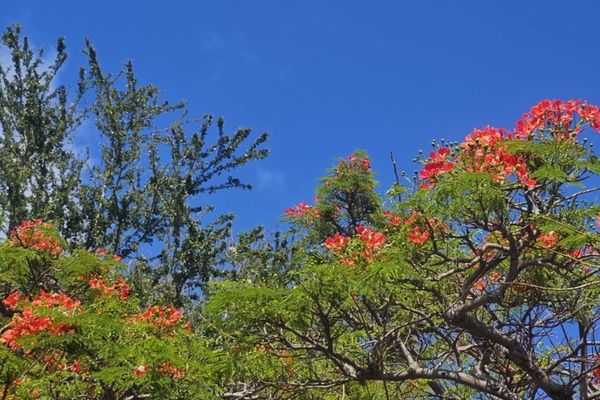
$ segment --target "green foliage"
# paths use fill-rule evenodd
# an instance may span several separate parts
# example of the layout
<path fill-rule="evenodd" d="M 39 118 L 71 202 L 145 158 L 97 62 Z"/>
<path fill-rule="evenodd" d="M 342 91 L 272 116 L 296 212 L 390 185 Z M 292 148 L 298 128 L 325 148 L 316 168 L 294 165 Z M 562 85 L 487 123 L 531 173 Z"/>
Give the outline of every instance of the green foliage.
<path fill-rule="evenodd" d="M 330 170 L 331 174 L 321 179 L 322 184 L 316 190 L 318 200 L 317 209 L 321 216 L 310 228 L 319 233 L 317 240 L 321 241 L 336 232 L 343 233 L 347 235 L 353 234 L 357 226 L 373 223 L 373 217 L 380 208 L 380 200 L 374 191 L 377 184 L 373 179 L 374 175 L 370 167 L 370 162 L 367 155 L 362 151 L 356 151 L 346 160 L 341 160 L 336 167 Z"/>
<path fill-rule="evenodd" d="M 37 218 L 53 222 L 72 248 L 96 249 L 103 247 L 120 256 L 138 260 L 151 275 L 153 286 L 164 289 L 161 296 L 181 304 L 194 297 L 208 280 L 215 275 L 224 259 L 225 242 L 230 239 L 232 215 L 210 217 L 212 208 L 206 204 L 205 195 L 228 189 L 248 189 L 252 186 L 235 177 L 235 171 L 249 162 L 267 157 L 268 152 L 264 147 L 267 133 L 252 138 L 250 129 L 242 128 L 231 134 L 225 132 L 223 118 L 219 117 L 215 124 L 211 115 L 190 119 L 184 103 L 171 104 L 161 99 L 156 85 L 139 85 L 131 61 L 115 74 L 104 72 L 92 44 L 87 40 L 85 51 L 88 57 L 87 70 L 81 67 L 75 90 L 57 82 L 57 76 L 65 64 L 67 55 L 64 39 L 58 41 L 54 58 L 49 61 L 30 46 L 28 38 L 21 35 L 20 26 L 10 26 L 2 36 L 2 43 L 11 55 L 11 64 L 0 66 L 0 206 L 6 218 L 5 234 L 24 220 Z M 85 130 L 87 143 L 99 143 L 84 156 L 74 151 L 74 132 Z M 210 133 L 214 124 L 216 132 L 214 139 Z"/>
<path fill-rule="evenodd" d="M 300 204 L 285 211 L 290 230 L 269 237 L 260 227 L 231 239 L 232 216 L 211 217 L 212 207 L 204 205 L 203 195 L 234 188 L 250 188 L 233 174 L 240 166 L 266 156 L 265 134 L 252 139 L 247 128 L 226 135 L 222 118 L 216 119 L 216 138 L 211 140 L 212 117 L 188 118 L 184 103 L 165 103 L 155 86 L 138 84 L 131 62 L 116 74 L 105 73 L 91 44 L 87 42 L 88 69 L 80 71 L 76 91 L 56 84 L 56 75 L 68 57 L 61 39 L 54 59 L 47 67 L 16 26 L 8 28 L 1 39 L 13 58 L 10 66 L 0 66 L 0 208 L 4 213 L 6 238 L 0 245 L 0 319 L 0 377 L 3 398 L 96 399 L 393 399 L 588 399 L 600 397 L 598 349 L 600 278 L 600 208 L 597 203 L 599 160 L 586 140 L 577 141 L 585 128 L 600 130 L 600 108 L 580 101 L 541 101 L 509 131 L 488 127 L 473 130 L 460 145 L 434 146 L 411 188 L 395 183 L 385 201 L 378 195 L 369 157 L 361 150 L 340 161 L 321 180 L 315 205 Z M 84 123 L 95 128 L 100 144 L 95 162 L 68 149 L 74 131 Z M 132 266 L 126 272 L 119 256 L 128 258 Z"/>
<path fill-rule="evenodd" d="M 599 188 L 585 185 L 597 181 L 594 156 L 590 146 L 548 131 L 510 140 L 497 140 L 503 133 L 490 128 L 467 137 L 473 145 L 464 144 L 454 150 L 434 148 L 424 188 L 408 191 L 388 209 L 383 211 L 366 155 L 358 152 L 329 171 L 317 191 L 318 202 L 313 206 L 302 204 L 286 211 L 293 233 L 301 238 L 292 244 L 298 266 L 284 270 L 285 280 L 252 279 L 213 283 L 202 315 L 211 327 L 209 334 L 231 348 L 240 361 L 234 380 L 245 382 L 236 386 L 246 397 L 312 399 L 347 398 L 391 399 L 488 398 L 576 398 L 576 393 L 598 394 L 597 377 L 598 280 L 598 205 L 589 195 Z M 479 140 L 499 146 L 481 145 L 492 167 L 476 167 L 468 157 L 478 157 Z M 281 275 L 281 269 L 273 268 L 273 275 Z M 400 193 L 396 184 L 392 197 Z"/>
<path fill-rule="evenodd" d="M 151 398 L 156 399 L 218 399 L 224 372 L 228 367 L 228 359 L 219 355 L 219 351 L 211 349 L 211 340 L 194 333 L 174 308 L 169 309 L 154 307 L 144 311 L 137 298 L 128 296 L 129 289 L 117 273 L 123 266 L 109 254 L 94 254 L 81 250 L 50 256 L 40 244 L 55 237 L 47 228 L 37 228 L 43 234 L 24 244 L 15 241 L 14 236 L 0 244 L 0 266 L 4 301 L 0 307 L 3 328 L 0 337 L 0 379 L 4 398 L 25 399 L 43 398 L 70 399 L 84 395 L 89 399 Z M 32 280 L 41 270 L 45 273 L 43 279 Z M 13 296 L 19 293 L 15 301 L 8 301 Z"/>

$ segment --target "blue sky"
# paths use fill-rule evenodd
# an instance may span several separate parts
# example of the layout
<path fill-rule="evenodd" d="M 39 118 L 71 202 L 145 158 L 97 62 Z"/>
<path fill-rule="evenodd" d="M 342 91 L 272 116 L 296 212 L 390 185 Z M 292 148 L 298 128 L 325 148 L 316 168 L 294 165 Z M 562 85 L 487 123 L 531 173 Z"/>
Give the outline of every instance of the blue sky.
<path fill-rule="evenodd" d="M 62 76 L 74 75 L 83 58 L 80 53 L 86 35 L 93 40 L 105 69 L 116 70 L 126 59 L 132 59 L 142 83 L 154 83 L 162 89 L 166 99 L 186 99 L 193 114 L 211 113 L 224 116 L 229 131 L 242 126 L 270 132 L 271 157 L 246 168 L 243 175 L 257 187 L 251 192 L 230 192 L 207 199 L 221 212 L 234 212 L 239 215 L 238 230 L 262 223 L 275 229 L 284 208 L 301 201 L 312 201 L 316 181 L 338 156 L 345 156 L 358 148 L 368 150 L 383 191 L 394 181 L 388 152 L 393 151 L 401 169 L 411 171 L 417 167 L 410 162 L 420 149 L 428 149 L 432 138 L 460 141 L 472 128 L 489 124 L 511 128 L 520 115 L 541 98 L 581 98 L 600 105 L 600 49 L 598 25 L 600 2 L 590 0 L 574 2 L 546 0 L 532 1 L 285 1 L 279 0 L 181 1 L 38 1 L 4 2 L 0 22 L 4 26 L 16 21 L 22 24 L 35 45 L 50 49 L 58 36 L 65 36 L 73 57 Z"/>

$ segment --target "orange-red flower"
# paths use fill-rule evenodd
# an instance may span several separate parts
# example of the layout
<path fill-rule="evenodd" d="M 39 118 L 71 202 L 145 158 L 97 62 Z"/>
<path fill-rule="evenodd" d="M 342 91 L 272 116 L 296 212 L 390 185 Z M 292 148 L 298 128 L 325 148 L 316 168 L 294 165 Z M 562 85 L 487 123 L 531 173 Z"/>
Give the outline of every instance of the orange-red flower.
<path fill-rule="evenodd" d="M 339 233 L 337 233 L 330 237 L 323 243 L 324 247 L 331 251 L 335 253 L 342 251 L 350 241 L 350 237 L 343 236 Z"/>
<path fill-rule="evenodd" d="M 424 168 L 419 173 L 419 177 L 425 182 L 421 183 L 421 188 L 427 189 L 433 187 L 437 181 L 437 177 L 442 174 L 451 171 L 454 167 L 454 162 L 449 160 L 451 150 L 446 147 L 441 147 L 435 152 L 431 152 L 429 155 L 429 159 L 425 164 Z"/>
<path fill-rule="evenodd" d="M 359 240 L 364 244 L 364 248 L 359 254 L 360 258 L 361 258 L 368 262 L 372 262 L 375 256 L 381 249 L 385 245 L 386 241 L 386 236 L 382 233 L 373 231 L 372 228 L 368 227 L 358 226 L 356 230 Z"/>
<path fill-rule="evenodd" d="M 536 132 L 542 135 L 550 134 L 553 140 L 573 140 L 586 125 L 600 133 L 600 108 L 578 100 L 570 100 L 566 101 L 545 99 L 541 101 L 532 107 L 516 124 L 516 129 L 512 132 L 488 126 L 482 129 L 474 129 L 460 146 L 460 152 L 452 159 L 448 148 L 442 147 L 436 152 L 432 152 L 429 159 L 419 174 L 422 181 L 420 186 L 425 189 L 432 188 L 440 175 L 453 169 L 455 165 L 459 165 L 467 171 L 490 173 L 496 182 L 505 182 L 511 175 L 515 176 L 521 185 L 527 189 L 536 188 L 537 181 L 530 177 L 525 154 L 511 154 L 501 142 L 508 139 L 517 140 L 532 140 Z"/>
<path fill-rule="evenodd" d="M 368 228 L 361 226 L 357 226 L 356 230 L 358 237 L 362 242 L 366 244 L 367 248 L 372 249 L 379 248 L 383 246 L 386 242 L 386 238 L 384 234 L 379 232 L 374 232 L 369 226 Z"/>
<path fill-rule="evenodd" d="M 127 284 L 122 277 L 119 277 L 112 286 L 108 286 L 104 280 L 96 278 L 90 280 L 88 284 L 89 284 L 90 288 L 94 288 L 100 290 L 103 294 L 108 295 L 117 294 L 117 296 L 123 300 L 127 300 L 129 296 L 131 289 Z"/>
<path fill-rule="evenodd" d="M 19 338 L 30 335 L 47 330 L 52 326 L 52 319 L 49 317 L 36 316 L 31 308 L 25 308 L 22 313 L 15 315 L 9 324 L 9 327 L 0 336 L 0 341 L 16 351 L 21 347 L 16 342 Z"/>
<path fill-rule="evenodd" d="M 136 368 L 135 368 L 133 372 L 135 376 L 141 376 L 145 375 L 147 371 L 147 367 L 145 365 L 141 365 Z"/>
<path fill-rule="evenodd" d="M 596 358 L 595 362 L 597 366 L 592 370 L 592 373 L 596 381 L 600 381 L 600 364 L 599 366 L 600 360 L 600 353 L 598 353 L 597 355 L 596 353 Z"/>
<path fill-rule="evenodd" d="M 541 244 L 543 248 L 551 248 L 555 246 L 557 242 L 558 238 L 558 234 L 555 231 L 551 231 L 547 233 L 543 233 L 538 237 L 537 242 Z"/>
<path fill-rule="evenodd" d="M 311 220 L 319 217 L 319 213 L 318 209 L 303 202 L 302 202 L 297 205 L 291 208 L 286 209 L 284 213 L 285 217 L 293 218 L 297 219 L 306 217 Z"/>
<path fill-rule="evenodd" d="M 482 129 L 475 129 L 468 135 L 460 146 L 460 151 L 453 156 L 450 149 L 446 147 L 441 147 L 435 152 L 431 152 L 428 160 L 419 174 L 421 181 L 420 188 L 429 189 L 435 186 L 439 176 L 454 169 L 457 165 L 468 172 L 485 172 L 491 174 L 494 180 L 498 182 L 505 182 L 512 176 L 516 177 L 519 183 L 527 189 L 531 189 L 538 185 L 536 181 L 530 177 L 525 156 L 518 154 L 512 154 L 502 145 L 502 141 L 508 139 L 526 140 L 528 135 L 517 134 L 513 135 L 504 129 L 487 126 Z"/>
<path fill-rule="evenodd" d="M 571 135 L 576 135 L 580 133 L 581 127 L 575 125 L 578 121 L 574 118 L 578 116 L 580 122 L 588 124 L 593 130 L 600 131 L 600 108 L 582 101 L 573 99 L 566 101 L 545 99 L 539 102 L 531 108 L 529 112 L 525 113 L 516 125 L 515 135 L 518 137 L 528 137 L 540 129 L 549 125 L 559 130 L 562 134 L 563 138 L 567 138 Z"/>
<path fill-rule="evenodd" d="M 181 320 L 183 314 L 172 305 L 167 308 L 162 306 L 153 306 L 149 307 L 142 313 L 129 319 L 132 321 L 140 321 L 147 322 L 156 327 L 163 328 L 168 328 L 172 327 Z"/>
<path fill-rule="evenodd" d="M 19 338 L 24 337 L 42 332 L 46 332 L 52 336 L 74 333 L 75 331 L 74 327 L 65 322 L 55 322 L 51 316 L 38 315 L 37 309 L 42 308 L 61 308 L 66 316 L 68 311 L 74 312 L 79 309 L 80 302 L 74 300 L 64 293 L 48 293 L 42 290 L 39 295 L 36 295 L 28 307 L 25 307 L 22 312 L 15 314 L 9 324 L 7 329 L 0 335 L 0 342 L 5 344 L 15 351 L 22 347 L 16 342 Z"/>
<path fill-rule="evenodd" d="M 98 248 L 97 250 L 96 248 L 95 254 L 100 257 L 103 257 L 109 254 L 109 251 L 106 249 L 102 248 Z"/>
<path fill-rule="evenodd" d="M 489 280 L 492 281 L 497 281 L 502 278 L 502 274 L 498 271 L 493 271 L 489 276 Z"/>
<path fill-rule="evenodd" d="M 355 265 L 355 263 L 352 259 L 348 258 L 343 258 L 341 261 L 341 263 L 345 266 L 350 267 Z"/>
<path fill-rule="evenodd" d="M 396 227 L 401 226 L 404 222 L 401 216 L 396 213 L 389 211 L 383 211 L 383 216 L 387 219 L 387 223 L 389 226 Z"/>
<path fill-rule="evenodd" d="M 514 174 L 522 185 L 529 189 L 535 187 L 537 182 L 529 176 L 526 162 L 522 156 L 509 153 L 507 149 L 500 144 L 501 141 L 509 138 L 507 131 L 501 128 L 495 128 L 488 126 L 482 129 L 474 129 L 472 133 L 465 138 L 465 142 L 461 146 L 462 150 L 458 157 L 460 162 L 468 172 L 485 172 L 490 173 L 495 181 L 500 182 L 506 181 L 510 176 Z"/>
<path fill-rule="evenodd" d="M 15 291 L 7 296 L 2 302 L 2 303 L 10 309 L 15 309 L 17 304 L 20 299 L 21 293 L 17 291 Z"/>
<path fill-rule="evenodd" d="M 353 154 L 348 157 L 348 162 L 352 164 L 355 164 L 360 165 L 361 168 L 365 170 L 370 170 L 371 166 L 370 160 L 368 158 L 364 157 L 360 157 Z"/>
<path fill-rule="evenodd" d="M 12 245 L 25 247 L 34 249 L 34 250 L 46 253 L 52 257 L 57 257 L 62 253 L 62 249 L 57 240 L 49 235 L 46 231 L 52 228 L 52 224 L 44 223 L 39 219 L 34 220 L 28 220 L 24 221 L 10 232 L 10 241 Z"/>
<path fill-rule="evenodd" d="M 421 244 L 428 240 L 430 235 L 429 231 L 425 230 L 421 232 L 419 227 L 415 226 L 412 231 L 408 232 L 408 237 L 410 241 L 416 244 Z"/>
<path fill-rule="evenodd" d="M 75 360 L 72 364 L 72 365 L 68 367 L 69 370 L 74 373 L 77 374 L 81 371 L 82 367 L 82 363 L 81 360 Z"/>
<path fill-rule="evenodd" d="M 484 290 L 486 286 L 486 282 L 482 279 L 480 278 L 473 284 L 473 288 L 478 291 L 480 291 L 480 292 Z"/>
<path fill-rule="evenodd" d="M 64 307 L 68 310 L 76 309 L 80 305 L 80 301 L 73 300 L 73 299 L 64 293 L 49 293 L 43 290 L 41 290 L 39 295 L 35 295 L 31 306 L 37 307 L 44 306 L 50 308 L 58 306 Z"/>

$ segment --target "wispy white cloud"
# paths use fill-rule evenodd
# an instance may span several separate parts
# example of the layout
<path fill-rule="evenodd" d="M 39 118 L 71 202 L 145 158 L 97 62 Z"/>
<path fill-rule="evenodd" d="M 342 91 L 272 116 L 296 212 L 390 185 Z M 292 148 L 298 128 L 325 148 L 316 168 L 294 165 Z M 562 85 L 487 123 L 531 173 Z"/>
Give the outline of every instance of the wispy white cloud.
<path fill-rule="evenodd" d="M 203 33 L 199 37 L 199 48 L 207 54 L 207 59 L 212 61 L 212 72 L 202 76 L 202 82 L 216 83 L 230 74 L 238 73 L 238 69 L 243 67 L 254 68 L 262 68 L 261 59 L 260 55 L 248 44 L 246 39 L 242 35 L 236 34 L 224 35 L 211 31 Z"/>
<path fill-rule="evenodd" d="M 285 175 L 282 171 L 267 169 L 259 165 L 256 170 L 257 190 L 265 190 L 281 192 L 285 190 L 286 186 L 286 182 Z"/>

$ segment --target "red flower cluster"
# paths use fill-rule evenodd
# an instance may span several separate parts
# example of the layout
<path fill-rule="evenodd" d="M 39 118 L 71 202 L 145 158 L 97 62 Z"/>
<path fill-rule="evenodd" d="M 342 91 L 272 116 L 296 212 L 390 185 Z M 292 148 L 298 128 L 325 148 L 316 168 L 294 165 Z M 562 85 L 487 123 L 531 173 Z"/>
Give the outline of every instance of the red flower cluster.
<path fill-rule="evenodd" d="M 95 254 L 99 257 L 103 257 L 109 254 L 109 251 L 106 249 L 102 248 L 98 248 L 97 250 L 96 248 Z"/>
<path fill-rule="evenodd" d="M 10 240 L 11 244 L 34 249 L 38 251 L 47 253 L 52 257 L 57 257 L 62 253 L 62 249 L 56 239 L 49 236 L 45 230 L 51 229 L 53 226 L 47 223 L 43 223 L 39 218 L 35 220 L 28 220 L 24 221 L 10 232 Z"/>
<path fill-rule="evenodd" d="M 473 288 L 477 291 L 483 291 L 487 286 L 490 283 L 498 281 L 502 276 L 501 272 L 495 271 L 489 275 L 487 279 L 481 278 L 479 279 L 473 284 Z"/>
<path fill-rule="evenodd" d="M 145 365 L 141 365 L 136 368 L 135 368 L 133 372 L 135 376 L 143 376 L 147 372 L 147 368 Z"/>
<path fill-rule="evenodd" d="M 24 308 L 22 312 L 14 315 L 6 330 L 0 335 L 0 341 L 15 350 L 21 348 L 16 342 L 17 339 L 44 331 L 53 336 L 69 333 L 74 333 L 74 328 L 63 322 L 54 322 L 52 318 L 48 316 L 41 316 L 36 313 L 34 308 L 38 307 L 51 308 L 59 307 L 68 311 L 73 311 L 79 308 L 80 302 L 72 299 L 64 293 L 48 293 L 42 290 L 39 295 L 35 296 L 29 307 Z M 5 298 L 2 302 L 12 308 L 15 308 L 21 294 L 15 292 Z"/>
<path fill-rule="evenodd" d="M 594 257 L 600 255 L 600 253 L 597 249 L 592 246 L 586 246 L 574 249 L 570 251 L 569 256 L 576 259 L 581 259 L 594 256 Z M 595 265 L 584 261 L 580 261 L 582 264 L 582 270 L 585 274 L 589 274 L 593 265 Z"/>
<path fill-rule="evenodd" d="M 90 280 L 89 283 L 90 288 L 97 289 L 105 295 L 111 295 L 114 293 L 123 300 L 127 300 L 131 289 L 127 284 L 122 277 L 119 277 L 112 286 L 108 286 L 104 280 L 95 278 Z"/>
<path fill-rule="evenodd" d="M 483 291 L 487 285 L 484 279 L 479 279 L 474 283 L 473 288 L 477 291 Z"/>
<path fill-rule="evenodd" d="M 386 242 L 386 236 L 382 233 L 373 231 L 372 228 L 368 227 L 358 226 L 356 230 L 357 237 L 362 244 L 363 249 L 359 252 L 354 254 L 348 254 L 348 257 L 342 258 L 341 263 L 347 266 L 352 266 L 356 264 L 356 261 L 361 261 L 372 262 L 377 252 L 383 247 Z M 323 243 L 324 247 L 336 254 L 342 253 L 347 247 L 352 238 L 344 236 L 339 233 L 337 233 L 330 237 Z"/>
<path fill-rule="evenodd" d="M 597 355 L 596 353 L 596 358 L 595 362 L 597 366 L 592 370 L 592 373 L 596 381 L 600 382 L 600 353 L 598 353 Z"/>
<path fill-rule="evenodd" d="M 22 313 L 15 315 L 9 324 L 9 328 L 3 332 L 0 337 L 0 341 L 16 351 L 21 347 L 16 342 L 16 340 L 22 337 L 30 335 L 49 329 L 52 324 L 52 319 L 49 317 L 41 317 L 34 314 L 32 308 L 25 308 Z"/>
<path fill-rule="evenodd" d="M 64 370 L 64 367 L 61 358 L 62 358 L 60 354 L 57 351 L 43 355 L 42 360 L 45 365 L 48 369 L 53 369 Z M 57 368 L 52 368 L 55 367 Z"/>
<path fill-rule="evenodd" d="M 448 147 L 441 147 L 435 152 L 431 152 L 429 155 L 429 160 L 425 165 L 423 169 L 419 172 L 419 176 L 423 181 L 420 188 L 427 189 L 431 188 L 435 185 L 437 177 L 441 174 L 451 171 L 454 166 L 454 162 L 449 160 L 451 151 Z"/>
<path fill-rule="evenodd" d="M 388 225 L 392 227 L 397 227 L 406 226 L 410 228 L 407 235 L 409 240 L 413 243 L 418 244 L 422 244 L 428 240 L 430 236 L 430 229 L 414 224 L 422 215 L 419 211 L 414 211 L 406 218 L 392 212 L 384 211 L 383 214 L 387 219 Z M 428 219 L 427 221 L 432 228 L 442 231 L 446 230 L 445 224 L 433 219 Z"/>
<path fill-rule="evenodd" d="M 355 261 L 351 258 L 343 258 L 342 260 L 341 258 L 341 262 L 344 266 L 348 267 L 351 267 L 355 265 Z"/>
<path fill-rule="evenodd" d="M 404 222 L 402 218 L 399 214 L 389 211 L 383 211 L 383 215 L 386 219 L 389 226 L 396 227 L 402 226 Z"/>
<path fill-rule="evenodd" d="M 74 373 L 77 374 L 80 372 L 81 372 L 82 366 L 82 362 L 79 360 L 75 360 L 72 364 L 72 365 L 68 367 L 69 370 Z"/>
<path fill-rule="evenodd" d="M 324 247 L 331 251 L 335 253 L 341 252 L 350 241 L 350 237 L 343 236 L 339 233 L 337 233 L 329 238 L 323 243 Z"/>
<path fill-rule="evenodd" d="M 408 234 L 408 239 L 413 243 L 418 244 L 422 244 L 428 240 L 430 236 L 430 233 L 428 229 L 421 230 L 421 228 L 417 225 L 413 225 L 419 217 L 423 215 L 417 211 L 413 211 L 409 216 L 405 224 L 410 227 L 412 226 L 412 230 Z M 430 220 L 429 222 L 433 224 L 436 221 Z"/>
<path fill-rule="evenodd" d="M 580 258 L 588 256 L 595 256 L 600 255 L 600 252 L 593 247 L 591 246 L 586 246 L 582 248 L 573 249 L 570 253 L 570 256 L 576 258 Z"/>
<path fill-rule="evenodd" d="M 580 133 L 586 123 L 593 129 L 600 132 L 600 107 L 594 106 L 580 100 L 569 100 L 565 102 L 558 100 L 543 100 L 537 104 L 516 123 L 516 129 L 512 132 L 488 126 L 482 129 L 474 129 L 472 133 L 466 136 L 465 141 L 461 144 L 459 153 L 452 160 L 450 148 L 442 147 L 435 152 L 430 153 L 430 157 L 419 174 L 422 181 L 421 188 L 426 189 L 434 187 L 440 175 L 450 171 L 458 164 L 468 172 L 489 172 L 497 182 L 506 182 L 510 176 L 514 175 L 525 188 L 531 189 L 536 186 L 536 181 L 529 177 L 526 158 L 522 155 L 511 154 L 498 142 L 509 139 L 518 140 L 531 140 L 536 132 L 549 131 L 555 140 L 570 139 Z"/>
<path fill-rule="evenodd" d="M 355 163 L 365 170 L 370 170 L 371 168 L 371 164 L 369 159 L 365 157 L 357 156 L 353 154 L 348 157 L 348 162 L 351 163 Z"/>
<path fill-rule="evenodd" d="M 527 188 L 533 188 L 537 182 L 529 177 L 527 169 L 527 164 L 523 157 L 519 155 L 510 154 L 505 147 L 499 146 L 499 142 L 508 138 L 507 133 L 504 129 L 487 126 L 483 130 L 476 129 L 466 137 L 465 142 L 461 145 L 462 151 L 459 157 L 468 172 L 485 172 L 490 173 L 495 181 L 500 182 L 505 182 L 512 174 L 516 175 L 520 183 Z"/>
<path fill-rule="evenodd" d="M 408 237 L 410 241 L 416 244 L 421 244 L 425 242 L 429 239 L 430 235 L 429 231 L 425 230 L 421 232 L 419 227 L 415 226 L 412 231 L 408 232 Z"/>
<path fill-rule="evenodd" d="M 106 249 L 102 248 L 98 248 L 97 250 L 96 248 L 95 254 L 99 257 L 103 257 L 107 256 L 110 252 Z M 119 262 L 122 260 L 122 257 L 118 256 L 119 255 L 114 255 L 113 257 L 114 261 Z"/>
<path fill-rule="evenodd" d="M 300 218 L 307 217 L 312 220 L 319 217 L 319 211 L 314 207 L 301 202 L 301 203 L 291 208 L 285 209 L 284 215 L 287 217 L 299 219 Z"/>
<path fill-rule="evenodd" d="M 64 334 L 75 333 L 74 328 L 63 322 L 53 322 L 51 317 L 44 317 L 36 315 L 31 308 L 25 308 L 21 314 L 15 315 L 9 324 L 9 328 L 0 335 L 0 341 L 8 346 L 15 351 L 22 347 L 15 342 L 20 338 L 41 332 L 46 331 L 52 336 L 58 336 Z"/>
<path fill-rule="evenodd" d="M 131 321 L 140 321 L 147 322 L 156 327 L 163 328 L 168 328 L 173 327 L 176 323 L 180 321 L 182 317 L 182 313 L 176 309 L 172 304 L 168 308 L 161 306 L 153 306 L 148 308 L 147 310 L 140 314 L 131 318 Z"/>
<path fill-rule="evenodd" d="M 43 290 L 41 290 L 40 294 L 35 296 L 31 305 L 35 307 L 45 307 L 47 308 L 62 307 L 68 310 L 74 310 L 80 306 L 80 301 L 74 300 L 67 295 L 63 293 L 49 293 Z"/>
<path fill-rule="evenodd" d="M 365 244 L 368 249 L 374 249 L 382 247 L 385 243 L 386 239 L 385 235 L 379 232 L 375 232 L 369 227 L 357 226 L 356 230 L 359 239 Z"/>
<path fill-rule="evenodd" d="M 572 99 L 567 101 L 546 99 L 533 106 L 529 112 L 524 114 L 521 119 L 516 124 L 515 136 L 522 138 L 526 138 L 532 135 L 537 131 L 545 127 L 557 128 L 564 136 L 556 139 L 569 138 L 580 133 L 582 123 L 588 123 L 592 129 L 600 132 L 600 108 L 582 101 Z M 577 115 L 579 117 L 579 121 L 574 120 Z M 574 121 L 576 125 L 572 127 Z"/>
<path fill-rule="evenodd" d="M 541 233 L 537 240 L 537 242 L 541 244 L 546 249 L 554 247 L 556 244 L 558 239 L 558 235 L 556 231 L 551 231 L 547 233 Z"/>
<path fill-rule="evenodd" d="M 379 232 L 374 232 L 371 227 L 367 228 L 361 226 L 357 226 L 356 230 L 359 239 L 364 243 L 365 247 L 359 255 L 368 262 L 372 262 L 377 252 L 385 245 L 386 241 L 385 235 Z"/>
<path fill-rule="evenodd" d="M 10 309 L 15 309 L 20 298 L 22 294 L 18 291 L 15 291 L 7 296 L 2 302 L 4 305 Z"/>

